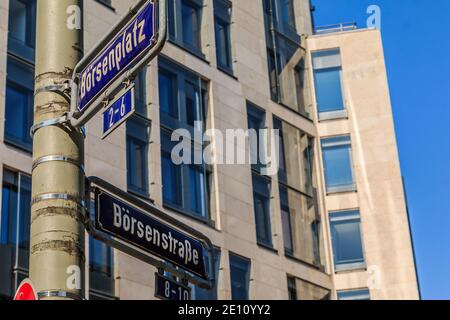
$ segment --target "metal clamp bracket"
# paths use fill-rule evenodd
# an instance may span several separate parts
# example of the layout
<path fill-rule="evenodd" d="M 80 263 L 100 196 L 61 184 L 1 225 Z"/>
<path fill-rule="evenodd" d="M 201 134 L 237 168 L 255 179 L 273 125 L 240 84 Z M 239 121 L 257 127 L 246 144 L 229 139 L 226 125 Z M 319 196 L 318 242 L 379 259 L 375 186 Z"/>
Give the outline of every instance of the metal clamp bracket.
<path fill-rule="evenodd" d="M 51 126 L 61 125 L 66 124 L 70 122 L 70 120 L 67 113 L 62 116 L 62 117 L 54 119 L 46 120 L 42 122 L 36 124 L 32 126 L 30 130 L 30 134 L 31 138 L 33 138 L 35 133 L 40 129 Z"/>
<path fill-rule="evenodd" d="M 57 83 L 39 88 L 35 90 L 35 95 L 46 92 L 55 93 L 61 96 L 67 100 L 70 104 L 71 98 L 71 87 L 73 82 L 70 78 L 62 83 Z"/>
<path fill-rule="evenodd" d="M 31 204 L 34 205 L 38 203 L 43 201 L 54 200 L 59 200 L 70 201 L 75 203 L 79 205 L 84 209 L 86 209 L 86 202 L 82 199 L 79 197 L 73 196 L 68 194 L 58 193 L 50 193 L 48 194 L 44 194 L 37 196 L 33 198 Z"/>
<path fill-rule="evenodd" d="M 73 292 L 66 291 L 60 290 L 46 290 L 48 291 L 44 291 L 38 292 L 38 296 L 40 298 L 38 299 L 55 297 L 60 298 L 66 298 L 74 300 L 86 300 L 84 297 L 77 293 Z"/>
<path fill-rule="evenodd" d="M 74 165 L 79 167 L 83 172 L 84 170 L 84 166 L 80 164 L 77 160 L 70 158 L 66 156 L 56 155 L 52 155 L 48 156 L 45 156 L 38 159 L 33 162 L 32 170 L 34 170 L 41 164 L 55 161 L 60 162 L 66 162 Z"/>

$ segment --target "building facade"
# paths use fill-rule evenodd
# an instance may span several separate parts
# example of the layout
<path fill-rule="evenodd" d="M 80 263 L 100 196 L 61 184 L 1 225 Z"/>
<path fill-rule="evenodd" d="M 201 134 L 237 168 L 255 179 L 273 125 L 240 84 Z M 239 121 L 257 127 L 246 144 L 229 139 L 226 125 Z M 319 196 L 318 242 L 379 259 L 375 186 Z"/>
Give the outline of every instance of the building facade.
<path fill-rule="evenodd" d="M 213 274 L 216 280 L 214 291 L 192 287 L 194 299 L 419 299 L 419 294 L 407 210 L 398 155 L 380 32 L 376 30 L 358 29 L 316 32 L 312 22 L 309 0 L 232 0 L 169 0 L 169 39 L 162 52 L 136 79 L 136 114 L 103 142 L 101 115 L 96 116 L 86 126 L 86 175 L 99 177 L 146 201 L 152 201 L 158 207 L 208 236 L 215 246 Z M 8 0 L 0 2 L 0 179 L 2 183 L 0 221 L 0 298 L 12 297 L 19 282 L 28 275 L 32 145 L 29 130 L 33 121 L 35 0 Z M 260 164 L 174 164 L 171 159 L 172 133 L 181 128 L 191 133 L 213 129 L 223 132 L 230 129 L 278 129 L 280 133 L 279 171 L 272 175 L 264 175 Z M 154 299 L 154 268 L 86 236 L 86 297 L 93 299 Z M 129 0 L 84 0 L 84 46 L 88 51 L 135 1 Z M 214 145 L 217 157 L 229 157 L 229 148 L 221 152 L 219 137 L 214 135 L 209 141 L 190 139 L 191 147 L 204 149 Z"/>

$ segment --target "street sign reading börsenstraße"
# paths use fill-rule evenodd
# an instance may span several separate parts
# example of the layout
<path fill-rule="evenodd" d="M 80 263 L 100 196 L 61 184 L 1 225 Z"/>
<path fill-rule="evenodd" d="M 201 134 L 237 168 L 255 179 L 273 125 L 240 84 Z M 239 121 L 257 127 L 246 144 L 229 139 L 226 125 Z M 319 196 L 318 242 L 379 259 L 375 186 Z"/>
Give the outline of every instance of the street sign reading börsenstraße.
<path fill-rule="evenodd" d="M 103 107 L 102 102 L 112 99 L 122 88 L 124 82 L 133 78 L 139 70 L 151 61 L 161 50 L 166 38 L 166 19 L 165 12 L 167 0 L 140 0 L 136 5 L 99 43 L 77 66 L 74 71 L 74 83 L 71 96 L 76 96 L 72 103 L 72 125 L 79 127 L 83 125 Z"/>
<path fill-rule="evenodd" d="M 204 258 L 205 253 L 202 242 L 174 228 L 170 225 L 149 215 L 149 214 L 130 205 L 111 194 L 100 189 L 95 189 L 95 201 L 96 205 L 95 214 L 95 223 L 97 229 L 121 240 L 144 251 L 161 258 L 166 261 L 170 262 L 204 279 L 208 277 L 206 270 Z"/>

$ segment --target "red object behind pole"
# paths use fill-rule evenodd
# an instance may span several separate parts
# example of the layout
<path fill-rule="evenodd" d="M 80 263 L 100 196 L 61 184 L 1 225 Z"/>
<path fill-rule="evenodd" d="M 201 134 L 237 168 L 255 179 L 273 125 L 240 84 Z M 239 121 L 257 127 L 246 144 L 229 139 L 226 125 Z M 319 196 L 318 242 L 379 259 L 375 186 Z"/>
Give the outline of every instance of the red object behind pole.
<path fill-rule="evenodd" d="M 29 301 L 38 300 L 36 292 L 31 281 L 27 279 L 22 282 L 19 286 L 16 294 L 14 298 L 14 300 L 19 301 Z"/>

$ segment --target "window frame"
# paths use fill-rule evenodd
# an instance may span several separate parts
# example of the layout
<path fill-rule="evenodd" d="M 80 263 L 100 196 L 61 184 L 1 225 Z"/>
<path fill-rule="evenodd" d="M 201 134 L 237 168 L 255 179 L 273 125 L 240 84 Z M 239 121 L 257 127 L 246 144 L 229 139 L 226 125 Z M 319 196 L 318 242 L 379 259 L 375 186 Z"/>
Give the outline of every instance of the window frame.
<path fill-rule="evenodd" d="M 168 40 L 171 42 L 203 60 L 205 59 L 205 55 L 202 51 L 202 23 L 204 11 L 204 5 L 203 0 L 169 0 L 169 6 L 168 10 L 169 14 L 169 25 Z M 184 34 L 182 16 L 182 9 L 183 3 L 187 3 L 191 7 L 195 8 L 197 10 L 198 20 L 198 43 L 199 47 L 197 48 L 184 41 Z"/>
<path fill-rule="evenodd" d="M 371 300 L 370 290 L 369 289 L 361 288 L 362 289 L 343 290 L 337 291 L 337 298 L 338 300 L 347 301 L 364 301 Z"/>
<path fill-rule="evenodd" d="M 10 273 L 5 275 L 0 275 L 0 279 L 9 277 L 10 282 L 9 289 L 11 290 L 8 295 L 6 291 L 2 293 L 13 297 L 15 291 L 22 280 L 28 277 L 29 273 L 29 239 L 25 239 L 25 242 L 28 242 L 28 247 L 22 247 L 21 235 L 24 228 L 28 229 L 31 227 L 31 221 L 26 221 L 29 225 L 24 227 L 24 221 L 20 220 L 26 216 L 30 217 L 30 215 L 23 211 L 20 205 L 23 196 L 22 179 L 29 181 L 24 183 L 29 185 L 30 199 L 31 204 L 31 176 L 27 174 L 11 168 L 3 167 L 2 184 L 2 199 L 0 217 L 0 245 L 3 251 L 4 247 L 9 247 L 13 254 L 11 265 Z M 9 213 L 3 207 L 6 201 L 3 194 L 5 186 L 5 178 L 8 173 L 15 180 L 9 184 L 17 189 L 13 200 L 15 201 L 15 220 L 11 221 L 8 219 L 10 218 Z M 12 243 L 10 243 L 9 234 L 11 227 L 14 228 L 15 238 Z M 7 233 L 6 243 L 4 243 L 5 229 Z M 29 229 L 26 233 L 29 238 Z M 3 287 L 1 289 L 7 289 L 7 287 Z M 9 225 L 14 222 L 14 225 Z"/>
<path fill-rule="evenodd" d="M 326 194 L 328 195 L 340 193 L 357 192 L 357 185 L 355 169 L 353 157 L 353 146 L 352 142 L 351 135 L 347 134 L 347 135 L 332 136 L 326 137 L 321 137 L 321 148 L 323 168 L 323 172 L 325 183 Z M 340 146 L 348 146 L 349 158 L 349 167 L 352 178 L 352 183 L 347 185 L 335 186 L 328 186 L 327 170 L 326 169 L 325 154 L 326 148 L 328 149 Z M 334 139 L 335 140 L 348 140 L 346 141 L 341 141 L 329 143 L 326 142 Z"/>
<path fill-rule="evenodd" d="M 253 194 L 254 214 L 255 222 L 257 241 L 257 245 L 273 249 L 274 248 L 273 239 L 272 227 L 271 206 L 271 200 L 272 180 L 265 176 L 260 175 L 253 171 L 252 174 L 252 184 Z M 264 208 L 268 211 L 262 213 L 264 220 L 262 223 L 265 232 L 270 239 L 264 239 L 258 234 L 259 227 L 257 226 L 261 226 L 261 221 L 258 220 L 259 215 L 257 214 L 256 199 L 263 199 L 265 202 Z M 268 193 L 259 192 L 255 186 L 255 180 L 260 180 L 260 182 L 264 181 Z"/>
<path fill-rule="evenodd" d="M 322 218 L 320 214 L 317 202 L 317 192 L 314 187 L 315 165 L 315 137 L 311 136 L 300 129 L 281 119 L 273 115 L 274 128 L 280 130 L 280 151 L 283 155 L 279 160 L 283 159 L 285 163 L 283 163 L 284 170 L 280 169 L 278 174 L 280 209 L 281 213 L 288 214 L 288 223 L 292 248 L 286 248 L 284 241 L 283 244 L 285 256 L 301 261 L 306 264 L 313 266 L 322 270 L 324 269 L 323 261 L 321 256 L 322 252 L 323 239 L 322 234 Z M 293 192 L 314 204 L 315 218 L 315 237 L 312 241 L 313 246 L 311 249 L 316 260 L 312 263 L 304 260 L 295 256 L 296 247 L 294 227 L 292 219 L 292 214 L 290 209 L 289 196 L 289 192 Z M 308 144 L 309 152 L 308 156 L 309 162 L 309 169 L 310 177 L 308 178 L 310 182 L 311 193 L 301 190 L 289 184 L 287 164 L 286 165 L 287 154 L 285 146 L 285 134 L 283 131 L 283 123 L 298 131 L 299 134 L 305 134 L 308 138 Z M 284 224 L 282 215 L 282 223 L 283 241 L 284 239 Z M 303 159 L 298 159 L 298 165 L 301 166 Z M 284 197 L 284 191 L 286 196 Z"/>
<path fill-rule="evenodd" d="M 246 269 L 244 270 L 244 268 L 239 268 L 241 267 L 236 265 L 233 267 L 242 269 L 246 272 L 245 277 L 245 282 L 244 286 L 245 290 L 245 295 L 246 297 L 242 300 L 249 300 L 250 298 L 250 285 L 251 277 L 252 263 L 251 259 L 246 258 L 238 254 L 234 253 L 230 251 L 229 254 L 230 277 L 231 295 L 231 299 L 234 300 L 238 300 L 233 298 L 233 276 L 232 272 L 233 264 L 232 266 L 233 260 L 234 258 L 237 263 L 237 264 L 242 263 L 242 265 L 246 264 Z"/>
<path fill-rule="evenodd" d="M 90 298 L 94 297 L 101 300 L 119 300 L 116 296 L 115 283 L 115 274 L 114 253 L 114 249 L 102 242 L 91 237 L 90 236 L 88 241 L 89 251 L 89 264 L 88 262 L 89 270 L 89 294 Z M 93 263 L 94 261 L 93 256 L 95 243 L 101 246 L 103 250 L 106 250 L 107 256 L 107 261 L 104 261 L 105 265 L 101 266 L 97 266 Z M 95 287 L 94 281 L 98 281 L 102 283 L 100 286 L 110 286 L 111 292 L 107 292 L 105 288 L 101 288 Z M 101 269 L 107 268 L 107 271 Z M 108 285 L 104 283 L 109 282 Z"/>
<path fill-rule="evenodd" d="M 334 269 L 336 273 L 350 271 L 365 270 L 366 266 L 365 250 L 364 245 L 363 235 L 361 227 L 361 218 L 360 214 L 359 209 L 352 209 L 354 210 L 331 211 L 328 213 L 330 226 L 330 237 L 332 245 L 333 261 Z M 337 246 L 335 242 L 335 238 L 336 238 L 334 225 L 345 223 L 358 223 L 359 235 L 359 239 L 361 247 L 361 251 L 362 259 L 354 259 L 349 261 L 343 262 L 337 261 Z M 334 214 L 337 217 L 333 217 Z"/>
<path fill-rule="evenodd" d="M 152 127 L 152 123 L 148 116 L 146 90 L 146 78 L 147 70 L 145 67 L 138 75 L 136 82 L 135 92 L 136 92 L 135 98 L 136 112 L 126 121 L 126 150 L 127 172 L 127 190 L 131 193 L 139 197 L 146 199 L 150 199 L 149 178 L 149 163 L 150 139 Z M 143 179 L 143 186 L 141 187 L 133 185 L 131 176 L 132 172 L 131 167 L 132 166 L 130 144 L 131 142 L 144 148 L 142 163 Z M 147 130 L 145 137 L 141 137 L 141 132 L 138 133 L 134 131 Z"/>
<path fill-rule="evenodd" d="M 162 135 L 167 135 L 170 142 L 173 131 L 180 129 L 184 129 L 190 132 L 191 138 L 189 140 L 192 148 L 202 148 L 202 151 L 206 146 L 204 141 L 198 141 L 194 138 L 203 133 L 206 128 L 196 128 L 188 123 L 187 93 L 186 89 L 188 85 L 193 86 L 197 97 L 197 110 L 195 110 L 197 118 L 193 121 L 200 121 L 204 124 L 207 117 L 207 113 L 209 105 L 209 84 L 205 79 L 189 70 L 165 57 L 160 57 L 158 74 L 161 72 L 165 74 L 169 74 L 173 76 L 172 91 L 174 101 L 177 105 L 178 117 L 176 118 L 160 111 L 161 147 L 161 161 L 164 154 L 171 153 L 163 143 Z M 174 211 L 209 225 L 213 224 L 210 204 L 211 188 L 210 178 L 213 173 L 212 167 L 204 163 L 202 165 L 196 164 L 181 164 L 181 205 L 163 200 L 163 206 Z M 204 209 L 202 213 L 189 209 L 189 203 L 192 193 L 189 187 L 184 187 L 190 183 L 190 172 L 191 168 L 200 171 L 203 176 L 203 183 L 204 187 L 201 201 Z"/>
<path fill-rule="evenodd" d="M 321 121 L 335 120 L 344 119 L 348 118 L 348 108 L 346 104 L 345 93 L 345 89 L 343 77 L 342 54 L 340 48 L 330 48 L 326 49 L 318 50 L 311 52 L 311 60 L 313 68 L 313 82 L 315 94 L 316 105 L 319 123 Z M 339 71 L 340 92 L 342 100 L 342 109 L 338 109 L 329 111 L 320 111 L 320 108 L 318 96 L 318 86 L 316 71 L 328 71 L 334 69 Z M 326 53 L 334 53 L 334 55 L 338 56 L 339 63 L 332 66 L 317 68 L 315 64 L 316 55 Z"/>
<path fill-rule="evenodd" d="M 227 0 L 214 0 L 214 22 L 215 36 L 216 50 L 217 66 L 220 70 L 233 75 L 233 58 L 231 42 L 231 35 L 232 15 L 233 9 L 231 1 Z M 223 65 L 219 58 L 220 54 L 218 36 L 218 25 L 220 25 L 225 29 L 226 38 L 224 42 L 225 46 L 226 56 L 227 64 Z M 223 7 L 227 7 L 228 13 L 223 13 Z"/>
<path fill-rule="evenodd" d="M 267 64 L 270 86 L 270 96 L 273 101 L 312 122 L 313 118 L 310 99 L 304 96 L 308 89 L 304 87 L 302 91 L 297 93 L 297 83 L 295 83 L 295 103 L 290 105 L 283 93 L 293 91 L 291 90 L 282 90 L 287 83 L 295 82 L 301 69 L 300 65 L 302 61 L 305 80 L 304 84 L 309 85 L 307 65 L 306 61 L 308 57 L 306 50 L 301 45 L 302 38 L 297 32 L 291 28 L 286 28 L 279 20 L 279 5 L 276 1 L 270 0 L 263 0 L 264 17 L 266 45 L 267 51 Z M 295 66 L 290 66 L 288 71 L 292 73 L 290 81 L 282 81 L 280 76 L 282 67 L 287 68 L 286 60 L 289 60 L 288 53 L 289 48 L 294 50 L 303 50 L 303 54 L 301 58 Z M 302 105 L 300 105 L 299 101 L 302 101 Z"/>
<path fill-rule="evenodd" d="M 18 87 L 24 90 L 30 90 L 32 93 L 29 103 L 27 112 L 28 116 L 24 122 L 28 122 L 29 128 L 24 128 L 26 137 L 30 137 L 28 131 L 33 124 L 34 104 L 34 76 L 33 74 L 31 86 L 24 86 L 23 79 L 13 80 L 17 76 L 9 69 L 11 65 L 16 65 L 16 68 L 31 69 L 34 75 L 35 69 L 36 22 L 36 0 L 13 0 L 25 5 L 26 14 L 25 29 L 26 35 L 25 44 L 9 35 L 8 34 L 7 55 L 7 69 L 6 86 L 11 85 L 14 87 Z M 5 91 L 5 121 L 3 131 L 4 129 L 4 142 L 9 145 L 27 153 L 32 153 L 32 141 L 28 140 L 21 140 L 8 135 L 7 128 L 8 118 L 7 120 L 6 113 L 8 112 L 7 95 Z M 8 13 L 9 18 L 8 31 L 12 20 L 11 13 L 11 7 Z"/>

